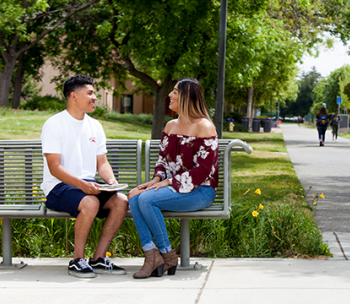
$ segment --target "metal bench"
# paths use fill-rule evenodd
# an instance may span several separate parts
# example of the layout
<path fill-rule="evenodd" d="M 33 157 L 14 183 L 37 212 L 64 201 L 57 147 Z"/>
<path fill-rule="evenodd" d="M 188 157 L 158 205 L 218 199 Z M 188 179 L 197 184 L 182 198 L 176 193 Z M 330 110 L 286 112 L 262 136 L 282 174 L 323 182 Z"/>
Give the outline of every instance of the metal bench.
<path fill-rule="evenodd" d="M 63 212 L 57 212 L 50 209 L 46 208 L 45 203 L 46 199 L 40 187 L 43 176 L 43 160 L 41 142 L 40 140 L 0 140 L 0 216 L 3 220 L 2 225 L 3 266 L 12 266 L 12 233 L 11 220 L 15 218 L 70 218 L 70 214 Z M 108 152 L 107 156 L 116 177 L 120 183 L 126 183 L 130 186 L 126 190 L 127 192 L 141 183 L 141 164 L 142 140 L 107 140 L 107 148 Z M 25 264 L 14 265 L 15 268 L 23 268 Z M 128 218 L 132 217 L 129 211 Z"/>
<path fill-rule="evenodd" d="M 2 227 L 3 260 L 2 265 L 22 268 L 26 264 L 12 265 L 12 236 L 11 219 L 16 218 L 71 218 L 68 213 L 54 211 L 45 207 L 46 199 L 40 188 L 42 180 L 43 160 L 40 140 L 0 140 L 0 216 L 3 220 Z M 195 269 L 198 265 L 190 266 L 190 250 L 189 219 L 226 219 L 230 217 L 231 203 L 231 151 L 252 153 L 252 148 L 244 142 L 237 140 L 219 140 L 219 184 L 216 199 L 212 206 L 196 212 L 165 212 L 163 217 L 181 219 L 181 269 Z M 107 145 L 109 161 L 117 178 L 120 182 L 129 184 L 128 191 L 141 183 L 141 156 L 142 140 L 108 140 Z M 153 174 L 154 166 L 158 158 L 159 148 L 159 140 L 147 140 L 145 147 L 145 177 L 148 182 Z M 133 218 L 129 210 L 125 218 Z"/>
<path fill-rule="evenodd" d="M 181 235 L 180 241 L 181 267 L 187 269 L 196 269 L 201 267 L 196 263 L 190 266 L 190 219 L 227 219 L 230 217 L 231 205 L 231 152 L 245 152 L 249 154 L 252 152 L 252 148 L 244 142 L 238 139 L 231 140 L 221 139 L 219 141 L 219 182 L 215 201 L 210 207 L 194 212 L 163 212 L 164 218 L 173 218 L 180 219 Z M 146 182 L 152 178 L 156 161 L 158 160 L 159 148 L 159 140 L 147 140 L 145 147 L 145 172 Z"/>

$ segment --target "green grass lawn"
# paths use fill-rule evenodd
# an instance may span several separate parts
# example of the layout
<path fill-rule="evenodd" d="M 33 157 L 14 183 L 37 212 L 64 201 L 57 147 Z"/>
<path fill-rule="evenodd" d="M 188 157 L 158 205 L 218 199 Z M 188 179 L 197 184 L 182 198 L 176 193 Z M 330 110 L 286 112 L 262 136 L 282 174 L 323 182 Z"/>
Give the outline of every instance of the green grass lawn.
<path fill-rule="evenodd" d="M 270 133 L 250 133 L 224 132 L 223 138 L 241 139 L 251 145 L 254 149 L 252 154 L 232 152 L 232 183 L 231 187 L 232 201 L 232 211 L 230 220 L 191 220 L 191 254 L 214 257 L 241 257 L 269 257 L 290 256 L 297 257 L 323 255 L 330 255 L 328 246 L 322 242 L 322 236 L 313 215 L 314 207 L 309 205 L 304 198 L 305 194 L 297 177 L 285 147 L 282 134 Z M 72 244 L 74 237 L 74 221 L 30 219 L 26 220 L 14 220 L 14 238 L 18 238 L 12 254 L 23 256 L 68 256 L 72 254 Z M 55 113 L 0 110 L 0 139 L 39 139 L 43 123 Z M 100 120 L 107 137 L 111 139 L 140 139 L 144 141 L 151 138 L 151 126 L 141 124 Z M 131 220 L 125 220 L 117 237 L 113 240 L 110 251 L 119 256 L 136 255 L 142 254 L 136 230 Z M 167 225 L 170 239 L 174 248 L 179 249 L 179 220 L 168 220 Z M 52 235 L 46 234 L 42 228 L 42 220 L 49 225 L 57 225 L 59 233 Z M 33 234 L 30 240 L 31 245 L 24 244 L 21 236 L 29 226 Z M 91 236 L 87 245 L 87 252 L 93 252 L 96 242 Z M 92 229 L 92 235 L 98 235 L 102 224 L 97 220 Z M 255 189 L 260 189 L 261 194 L 254 194 Z M 259 215 L 255 217 L 251 214 L 258 210 Z M 65 245 L 60 245 L 63 239 Z M 259 208 L 260 203 L 264 208 Z"/>
<path fill-rule="evenodd" d="M 56 113 L 15 110 L 17 111 L 7 110 L 0 110 L 0 139 L 40 139 L 42 127 L 46 120 Z M 105 131 L 106 137 L 110 139 L 141 139 L 144 141 L 150 138 L 151 130 L 151 126 L 140 124 L 100 120 L 101 123 Z"/>

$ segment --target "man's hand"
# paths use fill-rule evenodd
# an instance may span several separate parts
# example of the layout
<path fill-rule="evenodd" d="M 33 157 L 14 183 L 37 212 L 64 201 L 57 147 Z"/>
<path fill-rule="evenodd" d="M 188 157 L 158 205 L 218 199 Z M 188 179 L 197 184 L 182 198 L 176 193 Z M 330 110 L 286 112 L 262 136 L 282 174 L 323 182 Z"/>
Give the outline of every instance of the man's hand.
<path fill-rule="evenodd" d="M 85 194 L 92 195 L 96 195 L 100 193 L 101 191 L 96 188 L 99 184 L 93 182 L 89 182 L 83 181 L 82 186 L 80 188 Z"/>
<path fill-rule="evenodd" d="M 107 183 L 110 185 L 114 184 L 118 184 L 117 180 L 114 178 L 110 178 L 112 179 L 109 179 Z"/>

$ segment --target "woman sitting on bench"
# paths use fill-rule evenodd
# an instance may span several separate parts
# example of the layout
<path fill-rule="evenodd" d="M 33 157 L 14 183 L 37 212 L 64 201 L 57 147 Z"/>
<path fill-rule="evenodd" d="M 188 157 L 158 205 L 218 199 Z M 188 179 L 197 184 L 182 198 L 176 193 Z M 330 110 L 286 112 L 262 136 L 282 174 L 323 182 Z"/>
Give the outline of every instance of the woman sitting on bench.
<path fill-rule="evenodd" d="M 133 275 L 136 279 L 152 276 L 162 276 L 167 270 L 169 275 L 175 274 L 179 258 L 171 247 L 164 221 L 161 211 L 185 212 L 201 210 L 211 205 L 215 198 L 218 181 L 218 138 L 215 127 L 209 117 L 202 88 L 199 82 L 194 79 L 184 79 L 179 81 L 169 95 L 170 99 L 169 109 L 178 113 L 178 118 L 167 123 L 161 139 L 159 156 L 152 181 L 138 186 L 129 192 L 129 203 L 133 218 L 140 237 L 145 256 L 144 264 L 141 270 Z"/>

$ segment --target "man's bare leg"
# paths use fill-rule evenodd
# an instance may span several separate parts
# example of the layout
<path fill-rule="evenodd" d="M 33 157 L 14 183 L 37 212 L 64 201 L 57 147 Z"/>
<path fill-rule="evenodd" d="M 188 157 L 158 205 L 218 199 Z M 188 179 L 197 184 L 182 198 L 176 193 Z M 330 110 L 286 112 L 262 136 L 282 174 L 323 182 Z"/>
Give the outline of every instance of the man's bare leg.
<path fill-rule="evenodd" d="M 80 203 L 78 209 L 79 214 L 78 214 L 75 225 L 75 238 L 74 245 L 75 243 L 74 254 L 74 261 L 76 258 L 80 258 L 84 259 L 84 255 L 86 242 L 92 226 L 94 220 L 98 212 L 99 208 L 99 201 L 97 197 L 88 195 L 83 198 Z"/>
<path fill-rule="evenodd" d="M 114 195 L 108 200 L 103 209 L 110 209 L 109 213 L 104 223 L 100 239 L 92 260 L 94 261 L 98 259 L 99 257 L 104 258 L 108 249 L 109 245 L 119 229 L 125 217 L 126 213 L 128 209 L 128 201 L 126 196 L 121 193 L 117 193 L 119 194 Z"/>

